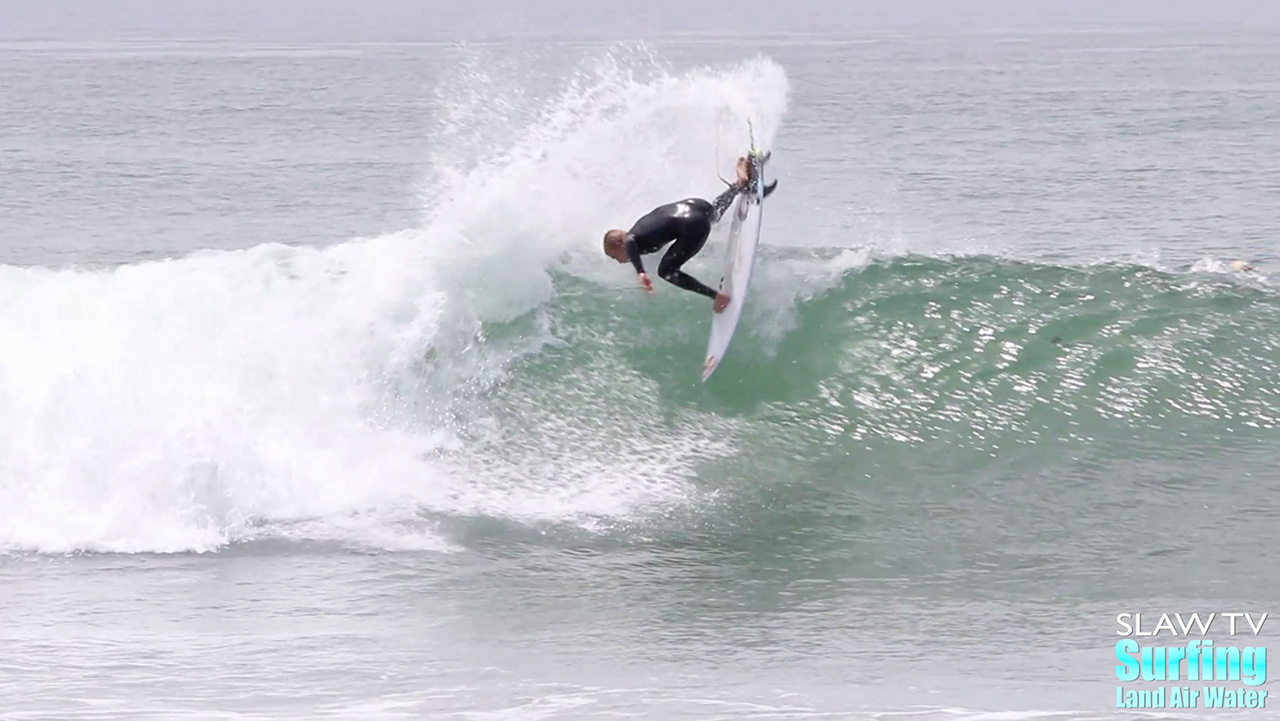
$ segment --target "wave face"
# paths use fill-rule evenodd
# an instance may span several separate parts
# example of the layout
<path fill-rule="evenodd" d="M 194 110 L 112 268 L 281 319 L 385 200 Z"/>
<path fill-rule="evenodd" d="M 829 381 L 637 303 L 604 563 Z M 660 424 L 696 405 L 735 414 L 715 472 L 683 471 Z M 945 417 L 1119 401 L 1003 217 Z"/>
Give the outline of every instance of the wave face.
<path fill-rule="evenodd" d="M 270 245 L 90 271 L 0 266 L 0 547 L 10 552 L 184 552 L 270 539 L 401 549 L 450 550 L 449 518 L 480 517 L 601 532 L 619 528 L 659 534 L 663 523 L 788 524 L 787 513 L 828 513 L 811 527 L 856 534 L 869 514 L 913 514 L 914 488 L 934 477 L 994 479 L 1003 501 L 1022 499 L 1017 522 L 1052 524 L 1063 504 L 1097 505 L 1096 468 L 1131 469 L 1141 491 L 1176 482 L 1136 467 L 1142 458 L 1204 469 L 1231 451 L 1243 469 L 1273 466 L 1280 300 L 1266 277 L 1206 261 L 1183 273 L 1119 263 L 1066 266 L 998 256 L 854 251 L 769 229 L 738 336 L 711 383 L 697 381 L 711 318 L 701 301 L 662 283 L 652 298 L 639 293 L 631 273 L 600 256 L 600 235 L 675 197 L 715 193 L 712 148 L 721 147 L 720 173 L 732 169 L 727 149 L 745 147 L 749 118 L 762 148 L 772 147 L 788 110 L 788 77 L 781 66 L 765 58 L 718 70 L 672 73 L 643 53 L 614 50 L 576 66 L 552 94 L 528 63 L 472 52 L 440 83 L 419 228 L 324 248 Z M 689 270 L 711 280 L 723 249 L 723 227 Z M 1061 471 L 1032 494 L 1016 485 L 1019 472 Z M 800 506 L 778 503 L 787 488 L 827 489 Z M 938 532 L 963 533 L 980 514 Z"/>
<path fill-rule="evenodd" d="M 708 453 L 708 431 L 692 421 L 672 424 L 663 405 L 632 390 L 606 391 L 626 370 L 591 366 L 563 370 L 586 375 L 576 397 L 510 396 L 518 359 L 543 355 L 566 340 L 556 314 L 570 307 L 553 275 L 571 267 L 588 279 L 617 279 L 598 263 L 599 235 L 674 194 L 707 194 L 716 137 L 727 147 L 745 147 L 749 117 L 761 144 L 768 147 L 787 107 L 787 77 L 780 66 L 762 59 L 724 70 L 673 74 L 640 52 L 613 51 L 579 65 L 556 95 L 535 95 L 518 63 L 474 52 L 440 85 L 433 152 L 423 185 L 424 215 L 419 228 L 324 248 L 270 245 L 90 271 L 0 266 L 0 532 L 0 550 L 60 553 L 69 551 L 154 552 L 203 551 L 260 538 L 316 539 L 397 548 L 448 548 L 422 514 L 479 514 L 530 519 L 620 518 L 689 499 L 693 460 Z M 515 420 L 488 411 L 494 401 L 525 414 Z"/>

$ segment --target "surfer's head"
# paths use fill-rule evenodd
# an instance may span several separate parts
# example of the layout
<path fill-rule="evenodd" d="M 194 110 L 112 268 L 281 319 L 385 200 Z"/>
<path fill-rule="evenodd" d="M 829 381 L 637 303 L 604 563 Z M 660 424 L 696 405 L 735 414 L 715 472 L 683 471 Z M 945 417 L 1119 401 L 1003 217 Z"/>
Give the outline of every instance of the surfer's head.
<path fill-rule="evenodd" d="M 621 263 L 629 262 L 625 248 L 625 242 L 626 232 L 620 229 L 611 229 L 604 234 L 603 241 L 603 250 L 606 256 L 610 257 Z"/>

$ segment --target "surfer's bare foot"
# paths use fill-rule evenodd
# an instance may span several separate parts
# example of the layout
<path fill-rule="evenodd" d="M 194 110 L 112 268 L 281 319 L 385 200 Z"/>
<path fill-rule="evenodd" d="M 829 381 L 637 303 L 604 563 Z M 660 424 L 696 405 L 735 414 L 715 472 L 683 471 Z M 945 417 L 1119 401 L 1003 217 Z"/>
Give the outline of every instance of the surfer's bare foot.
<path fill-rule="evenodd" d="M 713 312 L 720 313 L 727 307 L 731 300 L 730 296 L 725 294 L 722 292 L 717 292 L 713 304 Z"/>

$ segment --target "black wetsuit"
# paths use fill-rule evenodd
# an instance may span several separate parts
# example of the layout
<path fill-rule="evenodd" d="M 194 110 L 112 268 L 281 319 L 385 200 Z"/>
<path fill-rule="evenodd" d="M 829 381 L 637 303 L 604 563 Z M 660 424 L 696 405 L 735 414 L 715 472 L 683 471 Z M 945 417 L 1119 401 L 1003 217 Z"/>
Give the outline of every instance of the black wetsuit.
<path fill-rule="evenodd" d="M 658 207 L 639 219 L 626 235 L 625 246 L 628 257 L 639 274 L 645 272 L 640 256 L 658 251 L 669 242 L 675 241 L 661 259 L 658 269 L 658 276 L 679 287 L 714 299 L 717 292 L 681 270 L 682 266 L 701 250 L 713 226 L 743 188 L 735 185 L 727 189 L 712 202 L 699 198 L 688 198 Z"/>

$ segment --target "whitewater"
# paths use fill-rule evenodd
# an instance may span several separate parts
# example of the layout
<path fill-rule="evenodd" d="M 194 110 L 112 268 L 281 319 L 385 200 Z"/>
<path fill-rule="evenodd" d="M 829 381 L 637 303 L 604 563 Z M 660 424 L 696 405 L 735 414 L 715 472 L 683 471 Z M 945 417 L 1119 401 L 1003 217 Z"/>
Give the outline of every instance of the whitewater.
<path fill-rule="evenodd" d="M 593 454 L 586 449 L 618 429 L 581 427 L 560 432 L 562 443 L 580 444 L 565 466 L 510 468 L 511 476 L 460 473 L 432 456 L 465 443 L 460 436 L 494 431 L 482 415 L 460 420 L 458 407 L 481 401 L 514 360 L 553 341 L 544 310 L 558 295 L 550 274 L 562 268 L 619 289 L 625 280 L 593 267 L 597 231 L 669 195 L 705 193 L 714 181 L 716 134 L 727 147 L 747 146 L 747 119 L 753 119 L 765 143 L 775 133 L 786 107 L 787 77 L 778 64 L 761 59 L 730 70 L 639 79 L 615 61 L 591 67 L 537 113 L 508 105 L 509 88 L 487 88 L 474 63 L 458 81 L 485 93 L 451 106 L 424 191 L 433 197 L 420 228 L 321 248 L 267 244 L 243 250 L 201 251 L 170 259 L 92 270 L 4 267 L 0 276 L 3 423 L 1 544 L 9 551 L 205 551 L 266 535 L 344 537 L 372 524 L 406 542 L 397 528 L 419 510 L 555 518 L 576 514 L 624 516 L 632 510 L 683 496 L 681 465 L 718 445 L 693 431 L 675 433 L 672 455 L 648 461 L 643 433 L 620 439 L 621 447 Z M 450 150 L 475 148 L 457 128 L 496 111 L 510 143 L 488 158 L 448 157 Z M 485 335 L 519 320 L 527 327 L 492 342 Z M 436 544 L 429 529 L 418 528 L 412 543 Z"/>

